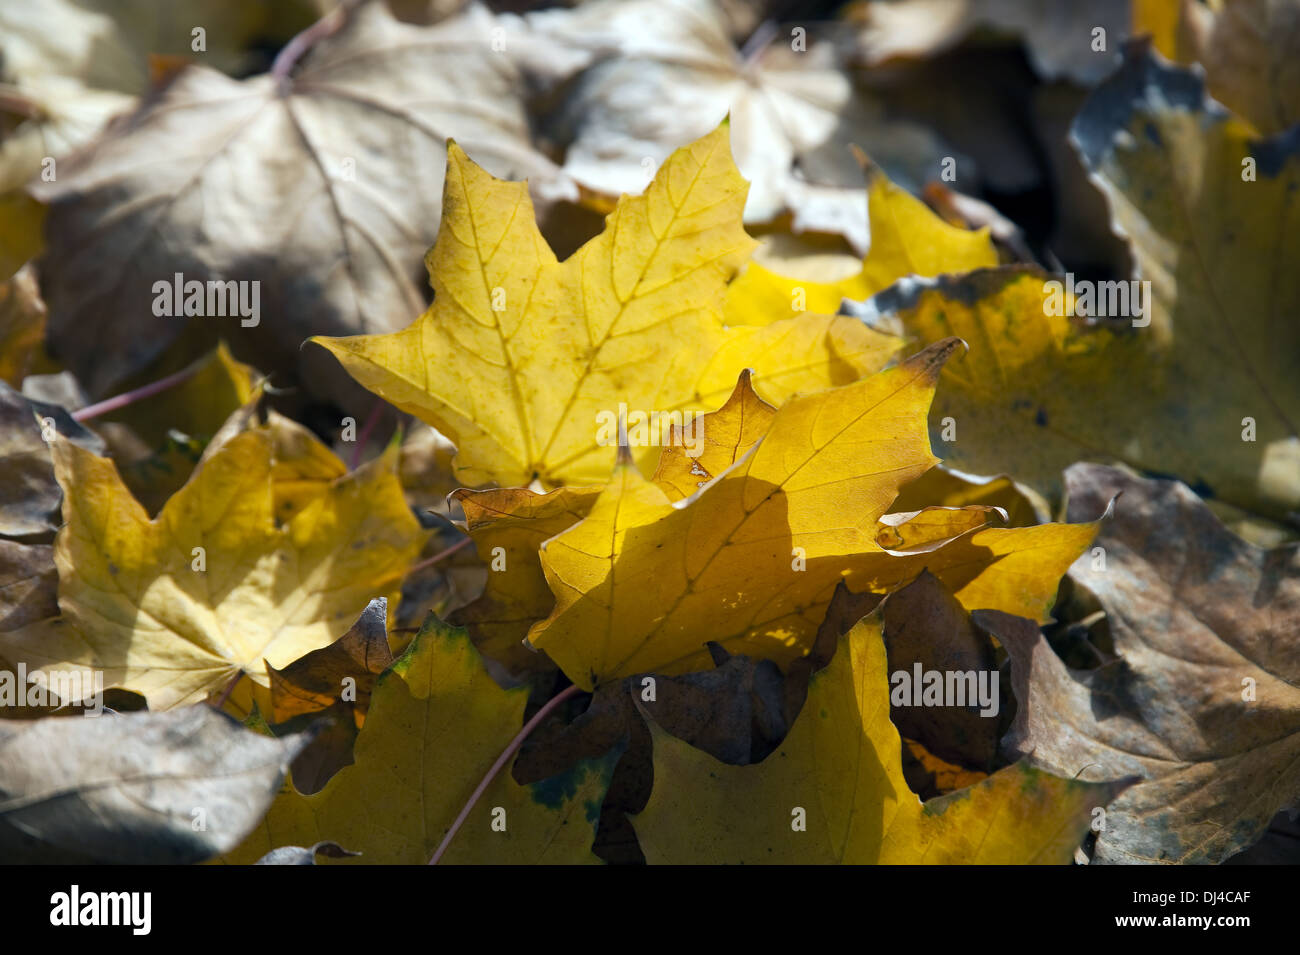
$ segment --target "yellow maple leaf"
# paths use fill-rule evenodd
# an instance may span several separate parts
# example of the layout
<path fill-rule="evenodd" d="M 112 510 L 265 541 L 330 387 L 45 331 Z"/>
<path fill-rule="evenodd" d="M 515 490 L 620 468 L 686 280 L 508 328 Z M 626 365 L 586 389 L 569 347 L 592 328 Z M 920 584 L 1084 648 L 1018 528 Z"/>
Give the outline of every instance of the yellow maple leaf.
<path fill-rule="evenodd" d="M 1095 783 L 1063 779 L 1018 762 L 965 789 L 923 803 L 910 790 L 902 772 L 900 736 L 891 720 L 886 652 L 879 608 L 842 637 L 829 666 L 812 677 L 805 703 L 786 740 L 759 765 L 730 766 L 655 727 L 654 788 L 646 809 L 632 820 L 649 863 L 1044 864 L 1068 864 L 1091 824 L 1093 808 L 1104 807 L 1127 783 Z"/>
<path fill-rule="evenodd" d="M 753 367 L 765 398 L 778 404 L 794 393 L 844 384 L 883 366 L 898 349 L 899 340 L 835 315 L 797 315 L 764 327 L 724 328 L 722 316 L 726 285 L 754 247 L 740 222 L 748 186 L 732 162 L 725 125 L 669 157 L 643 196 L 621 197 L 603 232 L 561 263 L 538 231 L 526 184 L 498 181 L 475 165 L 454 143 L 449 146 L 442 226 L 426 260 L 436 300 L 408 329 L 389 335 L 312 339 L 329 349 L 357 381 L 395 405 L 431 424 L 457 444 L 457 474 L 467 485 L 590 484 L 606 480 L 615 457 L 613 443 L 600 438 L 601 416 L 614 417 L 621 406 L 650 415 L 711 408 L 724 399 L 742 368 Z M 642 464 L 653 467 L 655 447 L 639 449 Z"/>
<path fill-rule="evenodd" d="M 839 580 L 855 591 L 889 592 L 927 569 L 945 582 L 967 608 L 992 607 L 1035 618 L 1045 617 L 1062 574 L 1096 534 L 1095 524 L 969 529 L 968 523 L 941 547 L 899 558 L 878 545 L 879 523 L 902 486 L 933 466 L 925 418 L 942 365 L 960 342 L 952 339 L 936 344 L 906 362 L 851 385 L 793 399 L 775 413 L 765 434 L 739 461 L 689 498 L 674 502 L 661 486 L 644 479 L 631 464 L 621 464 L 584 519 L 542 544 L 541 564 L 556 601 L 550 616 L 532 627 L 528 641 L 546 652 L 574 682 L 587 689 L 608 680 L 643 672 L 681 673 L 710 664 L 705 642 L 716 641 L 728 650 L 786 663 L 807 652 Z"/>
<path fill-rule="evenodd" d="M 450 628 L 431 616 L 404 655 L 377 679 L 367 717 L 355 743 L 355 764 L 341 769 L 318 794 L 303 796 L 287 783 L 260 826 L 225 861 L 252 863 L 273 848 L 331 840 L 360 855 L 355 864 L 420 864 L 428 861 L 484 773 L 520 728 L 529 694 L 526 688 L 503 690 L 488 675 L 464 631 Z M 510 864 L 599 862 L 590 851 L 601 804 L 620 750 L 616 748 L 603 756 L 578 763 L 559 778 L 527 786 L 517 785 L 504 770 L 493 780 L 440 861 L 447 863 Z M 494 830 L 494 814 L 506 824 Z"/>
<path fill-rule="evenodd" d="M 997 265 L 999 257 L 986 229 L 973 231 L 949 225 L 918 199 L 889 180 L 873 163 L 865 163 L 868 180 L 868 208 L 871 244 L 859 273 L 835 282 L 815 281 L 781 275 L 753 261 L 728 287 L 725 313 L 728 323 L 764 325 L 797 311 L 837 313 L 844 299 L 861 300 L 889 287 L 899 279 L 913 274 L 927 277 Z"/>
<path fill-rule="evenodd" d="M 282 668 L 308 652 L 331 644 L 377 594 L 394 598 L 402 576 L 421 548 L 425 535 L 404 502 L 392 453 L 333 483 L 282 526 L 274 521 L 273 435 L 266 427 L 239 432 L 214 449 L 153 521 L 123 484 L 113 462 L 57 438 L 52 447 L 56 475 L 63 490 L 64 521 L 55 545 L 61 617 L 0 636 L 0 648 L 8 660 L 25 662 L 29 670 L 88 669 L 102 672 L 105 685 L 139 692 L 155 710 L 195 702 L 222 688 L 242 671 L 262 688 L 270 686 L 266 665 Z"/>

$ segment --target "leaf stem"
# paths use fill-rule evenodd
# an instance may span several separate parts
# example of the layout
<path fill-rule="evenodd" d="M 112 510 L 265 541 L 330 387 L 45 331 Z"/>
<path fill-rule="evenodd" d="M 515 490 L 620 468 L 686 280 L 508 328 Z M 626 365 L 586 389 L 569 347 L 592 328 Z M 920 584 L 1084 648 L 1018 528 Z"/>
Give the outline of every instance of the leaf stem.
<path fill-rule="evenodd" d="M 382 399 L 376 398 L 358 436 L 352 451 L 350 466 L 354 471 L 360 466 L 364 450 L 381 416 L 384 403 Z"/>
<path fill-rule="evenodd" d="M 317 43 L 340 30 L 353 10 L 366 0 L 344 0 L 320 19 L 296 35 L 279 51 L 272 64 L 270 74 L 281 87 L 286 83 L 293 68 L 301 58 Z"/>
<path fill-rule="evenodd" d="M 78 422 L 89 420 L 114 411 L 169 389 L 184 382 L 195 375 L 199 369 L 201 362 L 197 362 L 184 369 L 153 382 L 132 390 L 84 407 L 71 413 L 71 417 Z"/>
<path fill-rule="evenodd" d="M 430 557 L 411 566 L 408 570 L 406 576 L 409 576 L 417 571 L 432 565 L 454 554 L 464 548 L 472 541 L 472 537 L 466 537 L 461 540 Z"/>
<path fill-rule="evenodd" d="M 580 689 L 578 685 L 573 684 L 563 690 L 545 704 L 524 726 L 501 754 L 478 785 L 447 832 L 442 841 L 430 860 L 429 865 L 437 864 L 476 803 L 500 771 L 539 724 L 564 701 L 576 695 Z"/>
<path fill-rule="evenodd" d="M 240 669 L 234 676 L 224 689 L 220 698 L 216 701 L 215 706 L 220 711 L 229 699 L 233 691 L 243 677 L 245 673 Z"/>

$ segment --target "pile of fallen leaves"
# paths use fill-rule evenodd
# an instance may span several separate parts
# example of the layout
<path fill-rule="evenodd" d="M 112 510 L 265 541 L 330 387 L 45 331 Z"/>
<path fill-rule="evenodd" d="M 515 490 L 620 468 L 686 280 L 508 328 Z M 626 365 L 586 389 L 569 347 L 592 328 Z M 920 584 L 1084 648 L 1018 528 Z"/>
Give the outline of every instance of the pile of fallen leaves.
<path fill-rule="evenodd" d="M 524 11 L 440 1 L 21 0 L 0 6 L 0 835 L 0 859 L 33 862 L 291 862 L 1186 863 L 1284 859 L 1300 787 L 1300 224 L 1300 2 L 1152 0 L 1095 4 L 909 0 L 820 5 L 801 23 L 789 4 L 716 0 L 604 0 Z"/>

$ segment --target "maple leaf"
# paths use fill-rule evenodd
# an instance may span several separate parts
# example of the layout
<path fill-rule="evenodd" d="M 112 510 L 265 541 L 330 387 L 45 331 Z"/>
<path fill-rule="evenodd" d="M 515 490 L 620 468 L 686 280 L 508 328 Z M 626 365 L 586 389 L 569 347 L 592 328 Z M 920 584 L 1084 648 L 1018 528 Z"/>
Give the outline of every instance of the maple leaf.
<path fill-rule="evenodd" d="M 1300 661 L 1295 638 L 1300 622 L 1300 546 L 1293 543 L 1269 550 L 1251 545 L 1227 531 L 1185 484 L 1136 478 L 1116 469 L 1078 463 L 1066 473 L 1071 512 L 1083 512 L 1118 494 L 1117 517 L 1099 536 L 1100 553 L 1085 554 L 1070 570 L 1071 578 L 1094 593 L 1104 608 L 1117 659 L 1091 671 L 1069 671 L 1033 625 L 980 611 L 973 616 L 1007 648 L 1012 658 L 1012 681 L 1019 709 L 1003 748 L 1052 771 L 1092 779 L 1136 775 L 1142 780 L 1113 803 L 1097 841 L 1096 862 L 1217 863 L 1257 841 L 1276 812 L 1293 805 L 1300 790 Z"/>
<path fill-rule="evenodd" d="M 758 765 L 729 766 L 661 730 L 654 731 L 655 783 L 647 808 L 632 820 L 648 862 L 654 863 L 1043 864 L 1068 864 L 1090 826 L 1093 808 L 1105 806 L 1127 783 L 1091 783 L 1059 778 L 1019 762 L 968 788 L 923 803 L 909 789 L 901 769 L 901 739 L 890 718 L 887 662 L 878 609 L 842 637 L 828 667 L 813 675 L 804 705 L 787 738 Z"/>
<path fill-rule="evenodd" d="M 927 280 L 906 280 L 851 311 L 869 321 L 897 315 L 905 331 L 926 342 L 958 334 L 973 345 L 967 361 L 947 369 L 932 412 L 937 450 L 953 466 L 972 474 L 1010 473 L 1053 498 L 1060 496 L 1060 470 L 1080 458 L 1122 461 L 1136 467 L 1179 476 L 1224 501 L 1278 518 L 1300 506 L 1300 389 L 1300 325 L 1281 319 L 1300 308 L 1300 271 L 1284 268 L 1276 237 L 1300 232 L 1300 208 L 1289 198 L 1300 185 L 1296 143 L 1285 139 L 1255 143 L 1250 130 L 1207 99 L 1195 75 L 1159 64 L 1141 47 L 1134 47 L 1122 69 L 1095 93 L 1075 124 L 1074 137 L 1110 202 L 1114 224 L 1132 237 L 1138 277 L 1151 282 L 1150 306 L 1137 327 L 1072 317 L 1060 310 L 1069 279 L 1019 267 Z M 943 420 L 951 418 L 958 440 L 943 441 Z M 1246 161 L 1257 163 L 1257 181 L 1242 180 Z M 1139 301 L 1142 287 L 1123 288 Z"/>
<path fill-rule="evenodd" d="M 236 353 L 255 354 L 264 370 L 298 369 L 300 342 L 311 333 L 343 334 L 393 330 L 426 304 L 416 274 L 430 223 L 438 222 L 444 142 L 454 134 L 497 172 L 555 178 L 555 167 L 530 147 L 527 120 L 515 94 L 520 79 L 507 58 L 489 54 L 493 16 L 478 4 L 432 28 L 397 22 L 381 2 L 352 10 L 339 30 L 313 47 L 291 73 L 235 80 L 205 66 L 187 65 L 127 121 L 117 124 L 88 151 L 61 164 L 56 182 L 36 184 L 49 203 L 45 281 L 51 343 L 93 396 L 101 394 L 163 353 L 182 334 L 209 335 L 213 316 L 159 318 L 154 312 L 156 280 L 258 282 L 260 315 L 277 318 L 242 328 L 239 317 L 228 319 Z M 305 384 L 327 393 L 337 372 L 323 356 Z M 221 215 L 210 214 L 211 195 L 221 195 Z M 430 75 L 438 77 L 436 93 L 430 94 Z"/>
<path fill-rule="evenodd" d="M 309 845 L 329 838 L 361 854 L 357 861 L 366 864 L 420 864 L 428 861 L 487 768 L 508 744 L 523 721 L 528 689 L 503 690 L 491 680 L 464 631 L 450 628 L 431 616 L 405 653 L 376 682 L 366 722 L 356 740 L 354 764 L 339 771 L 320 793 L 306 797 L 289 787 L 281 792 L 261 825 L 226 861 L 252 862 L 279 845 Z M 503 773 L 495 778 L 442 859 L 448 863 L 507 864 L 599 862 L 590 850 L 600 806 L 618 753 L 614 751 L 582 762 L 558 778 L 522 787 Z M 494 816 L 505 821 L 504 829 L 493 830 Z"/>
<path fill-rule="evenodd" d="M 267 665 L 282 668 L 307 652 L 330 644 L 377 592 L 391 594 L 423 543 L 423 533 L 405 505 L 390 454 L 339 480 L 281 527 L 274 522 L 273 439 L 265 428 L 241 432 L 215 448 L 153 521 L 123 484 L 113 463 L 58 437 L 52 446 L 55 472 L 64 493 L 64 525 L 56 540 L 61 621 L 43 622 L 0 636 L 0 654 L 31 669 L 88 668 L 104 671 L 104 683 L 141 693 L 155 710 L 201 700 L 242 672 L 263 688 L 269 685 Z"/>
<path fill-rule="evenodd" d="M 948 224 L 907 191 L 894 184 L 875 164 L 861 157 L 866 175 L 871 245 L 858 273 L 842 280 L 827 282 L 784 276 L 754 261 L 727 288 L 726 319 L 735 324 L 764 324 L 789 313 L 796 302 L 812 312 L 838 312 L 844 299 L 859 300 L 870 297 L 908 275 L 933 276 L 998 265 L 999 257 L 986 229 L 971 231 Z"/>
<path fill-rule="evenodd" d="M 541 545 L 541 563 L 556 601 L 550 616 L 532 627 L 528 641 L 548 654 L 575 683 L 589 690 L 601 682 L 642 672 L 681 673 L 707 665 L 706 641 L 715 641 L 729 651 L 786 663 L 805 653 L 840 580 L 855 590 L 886 592 L 904 584 L 926 568 L 949 583 L 965 606 L 998 608 L 1044 618 L 1064 570 L 1091 540 L 1094 525 L 1050 525 L 963 533 L 940 547 L 905 557 L 892 556 L 877 544 L 878 524 L 902 485 L 934 465 L 924 419 L 941 366 L 960 342 L 954 339 L 934 345 L 906 362 L 850 385 L 793 399 L 775 413 L 765 434 L 740 461 L 685 501 L 676 502 L 629 464 L 621 464 L 584 519 Z"/>
<path fill-rule="evenodd" d="M 456 145 L 449 146 L 443 223 L 428 262 L 435 303 L 409 328 L 391 335 L 312 339 L 327 347 L 361 384 L 446 434 L 458 446 L 457 474 L 466 484 L 592 484 L 606 480 L 615 455 L 612 440 L 602 445 L 598 421 L 623 406 L 647 414 L 703 409 L 726 396 L 741 369 L 752 367 L 768 398 L 778 402 L 797 392 L 845 383 L 882 366 L 898 348 L 898 340 L 837 317 L 809 314 L 759 327 L 725 328 L 720 320 L 725 285 L 755 245 L 740 225 L 746 187 L 731 161 L 726 125 L 670 156 L 643 196 L 621 198 L 602 233 L 560 264 L 538 231 L 525 184 L 497 181 L 470 161 Z M 641 457 L 651 464 L 657 448 L 646 446 Z"/>
<path fill-rule="evenodd" d="M 171 431 L 208 441 L 217 435 L 235 412 L 259 396 L 262 376 L 256 369 L 235 359 L 223 340 L 210 352 L 185 369 L 191 375 L 176 386 L 100 416 L 95 420 L 117 422 L 127 426 L 146 444 L 155 448 L 162 445 Z"/>

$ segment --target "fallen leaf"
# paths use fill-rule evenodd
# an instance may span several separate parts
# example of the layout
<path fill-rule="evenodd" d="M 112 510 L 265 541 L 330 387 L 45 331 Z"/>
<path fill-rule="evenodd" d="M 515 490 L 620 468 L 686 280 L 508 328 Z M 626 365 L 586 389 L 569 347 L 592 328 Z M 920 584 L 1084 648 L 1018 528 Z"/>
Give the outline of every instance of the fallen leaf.
<path fill-rule="evenodd" d="M 754 367 L 760 393 L 778 403 L 793 393 L 843 384 L 882 366 L 899 346 L 894 338 L 823 315 L 797 316 L 759 328 L 723 328 L 721 315 L 725 284 L 754 246 L 739 222 L 746 186 L 731 160 L 726 125 L 672 155 L 643 196 L 622 198 L 602 233 L 560 264 L 538 232 L 525 184 L 495 181 L 454 145 L 449 149 L 444 206 L 448 213 L 427 260 L 436 300 L 420 319 L 394 335 L 312 339 L 327 347 L 362 385 L 443 432 L 458 446 L 457 477 L 468 485 L 591 484 L 606 481 L 615 455 L 613 424 L 621 405 L 642 417 L 649 433 L 638 454 L 652 465 L 665 415 L 705 408 L 724 399 L 742 368 Z"/>
<path fill-rule="evenodd" d="M 773 416 L 767 434 L 739 462 L 688 500 L 676 502 L 628 464 L 621 464 L 584 519 L 541 545 L 541 563 L 556 601 L 550 616 L 533 626 L 528 638 L 584 690 L 637 672 L 676 674 L 708 667 L 707 641 L 727 650 L 785 665 L 805 654 L 840 580 L 856 591 L 886 592 L 906 583 L 927 567 L 954 590 L 965 607 L 996 607 L 1038 619 L 1046 616 L 1062 573 L 1093 537 L 1095 525 L 1050 525 L 1021 529 L 983 529 L 959 536 L 934 552 L 894 558 L 876 544 L 879 522 L 901 486 L 933 465 L 924 418 L 942 364 L 960 343 L 954 339 L 935 345 L 906 362 L 851 385 L 792 399 Z"/>
<path fill-rule="evenodd" d="M 453 134 L 499 173 L 550 175 L 554 168 L 529 145 L 527 123 L 515 95 L 519 77 L 507 58 L 489 54 L 493 17 L 480 5 L 433 27 L 415 27 L 395 21 L 380 2 L 363 5 L 335 35 L 315 45 L 292 74 L 235 80 L 205 66 L 191 66 L 176 75 L 136 113 L 115 125 L 91 150 L 61 165 L 57 181 L 38 185 L 49 206 L 43 280 L 48 297 L 51 347 L 97 397 L 162 354 L 180 336 L 225 336 L 236 354 L 253 355 L 266 371 L 299 371 L 299 345 L 311 333 L 343 334 L 396 329 L 426 303 L 417 278 L 420 258 L 438 216 L 445 139 Z M 176 275 L 183 282 L 255 283 L 237 286 L 243 312 L 214 298 L 215 316 L 204 301 L 200 314 L 157 315 L 154 305 L 174 312 Z M 313 371 L 311 358 L 299 377 L 318 394 L 330 392 L 333 370 L 323 359 Z M 212 215 L 205 196 L 222 195 L 221 215 Z"/>
<path fill-rule="evenodd" d="M 331 838 L 361 853 L 359 861 L 368 864 L 416 864 L 427 863 L 471 792 L 522 724 L 528 690 L 502 690 L 491 680 L 464 631 L 452 629 L 431 618 L 405 653 L 377 680 L 368 718 L 357 739 L 354 765 L 341 770 L 318 795 L 304 797 L 291 788 L 283 790 L 258 828 L 226 861 L 253 862 L 276 845 L 304 845 Z M 590 850 L 600 806 L 618 751 L 582 763 L 561 777 L 521 787 L 502 771 L 475 806 L 442 861 L 450 863 L 506 864 L 598 862 Z M 494 817 L 504 820 L 504 831 L 493 830 Z"/>
<path fill-rule="evenodd" d="M 866 218 L 858 170 L 848 148 L 850 143 L 871 149 L 882 163 L 919 185 L 945 152 L 938 140 L 923 127 L 890 118 L 880 104 L 857 90 L 841 62 L 833 41 L 762 27 L 741 52 L 728 36 L 725 9 L 713 0 L 643 0 L 625 3 L 606 0 L 569 9 L 552 9 L 527 14 L 516 38 L 506 29 L 528 71 L 541 77 L 543 90 L 562 85 L 563 100 L 545 131 L 565 148 L 565 169 L 582 185 L 610 195 L 639 192 L 678 144 L 699 138 L 730 116 L 738 165 L 752 186 L 745 208 L 745 223 L 767 223 L 790 211 L 793 231 L 842 233 L 859 252 L 866 247 Z"/>
<path fill-rule="evenodd" d="M 861 24 L 857 50 L 864 64 L 875 67 L 900 59 L 935 56 L 954 46 L 980 27 L 1018 36 L 1035 71 L 1045 79 L 1067 79 L 1087 86 L 1101 81 L 1117 64 L 1112 44 L 1126 35 L 1131 0 L 1097 0 L 1085 5 L 1066 0 L 1041 0 L 1028 4 L 1013 0 L 897 0 L 889 3 L 858 3 L 852 9 L 852 15 Z"/>
<path fill-rule="evenodd" d="M 246 730 L 234 720 L 204 705 L 162 713 L 150 712 L 84 717 L 51 717 L 29 722 L 0 721 L 0 849 L 8 863 L 75 864 L 188 864 L 217 855 L 236 847 L 267 810 L 303 738 L 276 740 Z"/>
<path fill-rule="evenodd" d="M 22 202 L 18 191 L 36 174 L 56 175 L 61 158 L 91 139 L 115 114 L 129 110 L 146 87 L 147 74 L 128 37 L 105 11 L 92 9 L 93 4 L 59 0 L 13 0 L 0 9 L 0 82 L 4 82 L 6 95 L 0 109 L 6 132 L 0 144 L 0 194 L 6 202 Z"/>
<path fill-rule="evenodd" d="M 165 709 L 204 699 L 243 672 L 261 687 L 269 687 L 267 665 L 282 668 L 309 651 L 328 645 L 377 593 L 392 593 L 422 544 L 423 533 L 404 503 L 391 455 L 374 462 L 336 483 L 283 527 L 273 522 L 272 437 L 261 429 L 240 433 L 216 449 L 153 521 L 123 485 L 112 463 L 60 438 L 53 445 L 56 473 L 64 492 L 64 524 L 56 544 L 62 624 L 35 626 L 0 637 L 0 650 L 10 661 L 27 663 L 29 669 L 86 668 L 103 671 L 105 685 L 140 692 L 154 709 Z"/>
<path fill-rule="evenodd" d="M 890 719 L 889 688 L 878 614 L 872 614 L 843 636 L 829 666 L 813 676 L 804 706 L 785 741 L 759 765 L 730 767 L 661 730 L 655 729 L 655 787 L 645 811 L 633 819 L 638 837 L 650 864 L 736 863 L 751 864 L 1068 864 L 1088 830 L 1094 807 L 1106 805 L 1123 787 L 1124 783 L 1091 783 L 1062 779 L 1021 763 L 1005 768 L 975 786 L 923 803 L 909 790 L 901 769 L 901 740 Z"/>
<path fill-rule="evenodd" d="M 894 317 L 923 343 L 958 334 L 972 345 L 968 358 L 947 368 L 931 415 L 937 450 L 953 466 L 971 474 L 1009 473 L 1055 500 L 1060 496 L 1060 469 L 1079 459 L 1117 460 L 1141 469 L 1180 476 L 1207 495 L 1279 519 L 1300 508 L 1300 392 L 1292 385 L 1300 371 L 1300 331 L 1280 317 L 1300 309 L 1300 272 L 1283 268 L 1282 237 L 1300 233 L 1300 211 L 1288 198 L 1300 185 L 1299 140 L 1254 141 L 1252 131 L 1206 98 L 1196 75 L 1157 63 L 1141 46 L 1135 46 L 1121 71 L 1096 91 L 1074 125 L 1074 137 L 1095 179 L 1109 197 L 1115 226 L 1133 237 L 1137 282 L 1151 283 L 1145 312 L 1132 306 L 1144 287 L 1128 282 L 1096 283 L 1019 268 L 979 271 L 963 276 L 904 281 L 863 304 L 845 308 L 870 323 Z M 1096 299 L 1089 317 L 1068 315 L 1071 287 Z M 1257 180 L 1242 180 L 1249 163 L 1257 163 Z"/>
<path fill-rule="evenodd" d="M 1069 671 L 1034 626 L 994 613 L 977 612 L 972 618 L 1009 650 L 1018 712 L 1003 747 L 1053 772 L 1090 779 L 1135 775 L 1142 779 L 1107 809 L 1093 861 L 1129 863 L 1217 863 L 1257 841 L 1277 811 L 1293 805 L 1300 791 L 1300 650 L 1295 639 L 1300 611 L 1300 544 L 1264 551 L 1230 534 L 1184 484 L 1132 477 L 1116 469 L 1078 463 L 1066 472 L 1071 514 L 1091 512 L 1118 493 L 1115 518 L 1106 524 L 1094 549 L 1071 568 L 1071 578 L 1094 592 L 1103 605 L 1118 660 L 1089 671 Z"/>
<path fill-rule="evenodd" d="M 993 642 L 970 623 L 969 614 L 934 575 L 924 572 L 910 584 L 890 595 L 881 606 L 881 634 L 886 646 L 891 689 L 891 719 L 903 737 L 920 742 L 927 751 L 951 763 L 988 773 L 992 770 L 1000 736 L 998 717 L 1002 710 L 997 660 Z M 924 689 L 924 675 L 933 672 L 975 675 L 975 682 L 957 684 L 965 699 L 942 706 L 914 705 Z M 977 695 L 989 687 L 992 691 L 987 701 Z"/>
<path fill-rule="evenodd" d="M 261 376 L 256 369 L 233 358 L 225 342 L 220 342 L 215 349 L 194 364 L 192 375 L 184 381 L 159 393 L 134 402 L 119 410 L 99 417 L 96 421 L 114 421 L 127 425 L 152 447 L 161 447 L 170 431 L 199 438 L 205 443 L 216 435 L 232 414 L 255 397 Z"/>
<path fill-rule="evenodd" d="M 752 261 L 727 289 L 726 318 L 733 324 L 765 324 L 796 311 L 837 313 L 844 299 L 861 300 L 886 289 L 899 279 L 912 275 L 930 276 L 998 265 L 999 257 L 986 229 L 973 231 L 949 225 L 911 194 L 893 183 L 874 163 L 864 160 L 870 223 L 870 248 L 858 273 L 839 281 L 822 282 L 783 275 Z"/>

